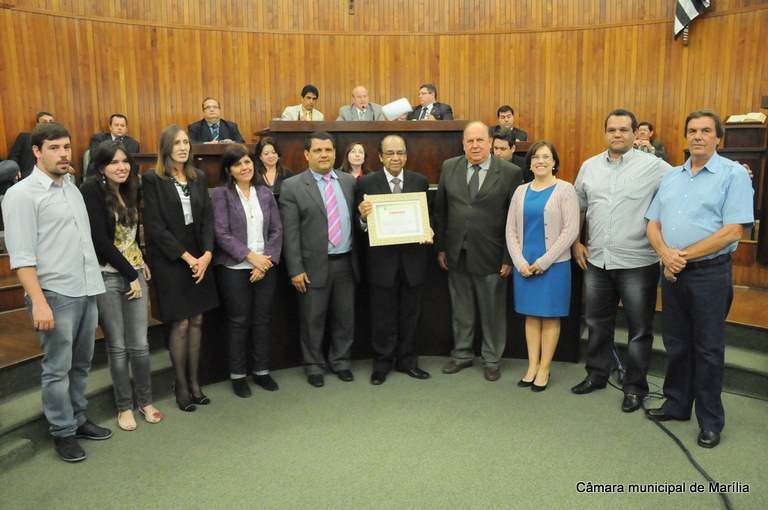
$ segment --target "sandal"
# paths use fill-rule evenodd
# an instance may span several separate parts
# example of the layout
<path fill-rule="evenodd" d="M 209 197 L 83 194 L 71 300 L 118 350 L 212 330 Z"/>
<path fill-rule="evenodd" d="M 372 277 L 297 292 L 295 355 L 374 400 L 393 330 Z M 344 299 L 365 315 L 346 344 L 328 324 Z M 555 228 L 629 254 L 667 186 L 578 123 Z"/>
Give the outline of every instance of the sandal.
<path fill-rule="evenodd" d="M 117 418 L 119 427 L 123 430 L 128 431 L 132 431 L 137 428 L 137 424 L 134 417 L 132 410 L 127 410 L 118 413 L 118 417 Z"/>
<path fill-rule="evenodd" d="M 158 410 L 151 404 L 143 408 L 139 407 L 140 412 L 148 423 L 154 424 L 158 423 L 162 421 L 163 417 L 162 413 Z"/>

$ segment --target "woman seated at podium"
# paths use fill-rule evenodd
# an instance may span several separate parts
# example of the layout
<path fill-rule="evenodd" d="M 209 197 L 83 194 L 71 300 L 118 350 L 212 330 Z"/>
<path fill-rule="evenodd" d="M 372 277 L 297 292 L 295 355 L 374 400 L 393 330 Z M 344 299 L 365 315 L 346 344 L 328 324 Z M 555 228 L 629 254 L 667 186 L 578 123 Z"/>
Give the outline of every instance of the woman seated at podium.
<path fill-rule="evenodd" d="M 255 383 L 268 391 L 278 391 L 278 385 L 269 374 L 271 312 L 277 281 L 277 274 L 273 268 L 280 262 L 283 234 L 281 221 L 276 201 L 270 189 L 262 185 L 254 169 L 254 165 L 246 145 L 234 145 L 227 148 L 222 157 L 222 175 L 226 175 L 226 182 L 214 190 L 212 199 L 216 246 L 213 262 L 218 285 L 226 310 L 230 376 L 234 393 L 241 398 L 248 398 L 252 394 L 247 382 L 247 363 L 246 355 L 250 343 L 252 353 L 252 368 Z"/>
<path fill-rule="evenodd" d="M 154 407 L 151 384 L 150 357 L 147 335 L 148 321 L 148 294 L 146 281 L 151 277 L 139 245 L 138 222 L 139 184 L 137 166 L 125 147 L 117 140 L 100 143 L 91 155 L 87 179 L 80 189 L 88 212 L 92 238 L 107 293 L 97 296 L 100 324 L 105 335 L 107 353 L 118 415 L 118 424 L 121 429 L 131 431 L 138 427 L 134 416 L 134 391 L 139 411 L 148 423 L 159 423 L 164 415 Z"/>
<path fill-rule="evenodd" d="M 366 174 L 371 173 L 371 170 L 366 167 L 367 159 L 367 155 L 364 146 L 359 142 L 352 142 L 346 148 L 342 162 L 341 171 L 348 173 L 357 179 Z"/>
<path fill-rule="evenodd" d="M 276 140 L 271 137 L 262 137 L 256 147 L 256 170 L 262 184 L 269 188 L 273 194 L 279 196 L 281 183 L 286 179 L 292 176 L 292 172 L 282 165 L 281 161 L 282 153 Z"/>
<path fill-rule="evenodd" d="M 569 314 L 571 273 L 570 262 L 572 245 L 579 233 L 579 203 L 573 184 L 555 178 L 560 163 L 554 145 L 546 141 L 538 141 L 531 146 L 527 154 L 527 165 L 533 173 L 534 180 L 517 188 L 511 201 L 506 226 L 507 245 L 515 267 L 513 288 L 515 311 L 526 316 L 525 331 L 529 363 L 527 372 L 517 384 L 521 387 L 529 387 L 536 392 L 545 391 L 550 377 L 550 367 L 560 335 L 560 318 Z"/>

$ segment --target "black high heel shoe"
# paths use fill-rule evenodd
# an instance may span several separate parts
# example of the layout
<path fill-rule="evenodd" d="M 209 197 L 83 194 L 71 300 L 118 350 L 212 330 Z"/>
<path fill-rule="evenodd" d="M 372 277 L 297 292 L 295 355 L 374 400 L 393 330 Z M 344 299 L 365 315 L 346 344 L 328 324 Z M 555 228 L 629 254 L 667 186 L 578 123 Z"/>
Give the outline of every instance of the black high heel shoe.
<path fill-rule="evenodd" d="M 531 390 L 534 392 L 540 392 L 545 391 L 551 378 L 551 373 L 548 377 L 547 382 L 542 386 L 536 385 L 536 384 L 532 382 L 531 385 Z"/>
<path fill-rule="evenodd" d="M 175 399 L 179 409 L 185 412 L 192 412 L 196 410 L 196 405 L 190 400 L 190 396 L 188 394 L 187 399 L 180 400 L 179 396 L 176 390 L 177 387 L 174 381 L 172 389 L 175 395 Z"/>
<path fill-rule="evenodd" d="M 191 400 L 194 404 L 201 405 L 208 405 L 212 402 L 211 401 L 208 397 L 201 392 L 199 397 L 198 397 L 193 394 L 191 396 Z"/>

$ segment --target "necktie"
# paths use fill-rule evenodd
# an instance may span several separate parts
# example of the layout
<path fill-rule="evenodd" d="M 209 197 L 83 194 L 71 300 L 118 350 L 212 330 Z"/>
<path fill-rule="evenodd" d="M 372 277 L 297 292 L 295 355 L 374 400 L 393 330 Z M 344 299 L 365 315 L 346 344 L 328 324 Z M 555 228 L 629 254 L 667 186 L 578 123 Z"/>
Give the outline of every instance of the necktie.
<path fill-rule="evenodd" d="M 420 114 L 419 119 L 420 120 L 424 120 L 427 114 L 427 108 L 426 106 L 422 108 L 421 116 Z"/>
<path fill-rule="evenodd" d="M 396 177 L 392 179 L 393 187 L 393 193 L 401 193 L 402 191 L 400 184 L 401 180 Z"/>
<path fill-rule="evenodd" d="M 121 136 L 117 137 L 116 136 L 115 141 L 119 144 L 121 144 L 123 141 L 123 137 Z"/>
<path fill-rule="evenodd" d="M 213 124 L 215 125 L 211 125 L 211 131 L 212 141 L 217 141 L 219 138 L 219 125 L 217 124 Z"/>
<path fill-rule="evenodd" d="M 328 236 L 329 240 L 333 246 L 338 246 L 342 240 L 342 236 L 339 211 L 337 202 L 333 187 L 331 183 L 331 178 L 330 174 L 326 174 L 322 177 L 325 182 L 325 202 L 328 227 Z"/>
<path fill-rule="evenodd" d="M 471 176 L 468 185 L 469 193 L 469 199 L 473 201 L 479 190 L 479 177 L 480 165 L 472 165 L 473 174 Z"/>

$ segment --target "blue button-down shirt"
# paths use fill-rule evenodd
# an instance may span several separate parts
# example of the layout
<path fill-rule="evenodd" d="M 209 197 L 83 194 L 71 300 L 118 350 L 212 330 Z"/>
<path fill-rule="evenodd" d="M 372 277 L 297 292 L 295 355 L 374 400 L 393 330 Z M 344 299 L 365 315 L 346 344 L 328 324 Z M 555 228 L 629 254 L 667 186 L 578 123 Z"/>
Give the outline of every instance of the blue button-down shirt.
<path fill-rule="evenodd" d="M 671 248 L 682 250 L 704 239 L 729 224 L 739 224 L 749 227 L 754 222 L 753 205 L 753 189 L 747 172 L 741 165 L 720 156 L 716 151 L 703 168 L 693 176 L 690 157 L 681 167 L 676 167 L 663 178 L 658 191 L 647 212 L 646 218 L 661 223 L 663 241 Z M 735 251 L 738 242 L 734 242 L 720 251 L 701 258 L 707 259 Z"/>
<path fill-rule="evenodd" d="M 11 268 L 35 267 L 41 288 L 70 297 L 94 296 L 106 292 L 91 236 L 89 220 L 82 196 L 76 186 L 67 179 L 60 186 L 36 166 L 30 176 L 9 189 L 2 203 L 6 240 Z"/>
<path fill-rule="evenodd" d="M 331 176 L 330 183 L 334 190 L 338 206 L 340 217 L 342 239 L 338 246 L 333 246 L 329 239 L 328 246 L 328 254 L 341 254 L 349 252 L 352 248 L 351 223 L 349 208 L 335 170 L 331 170 L 330 175 Z M 320 174 L 310 169 L 311 174 L 316 181 L 321 196 L 325 201 L 325 190 L 326 184 L 323 178 L 323 174 Z"/>

